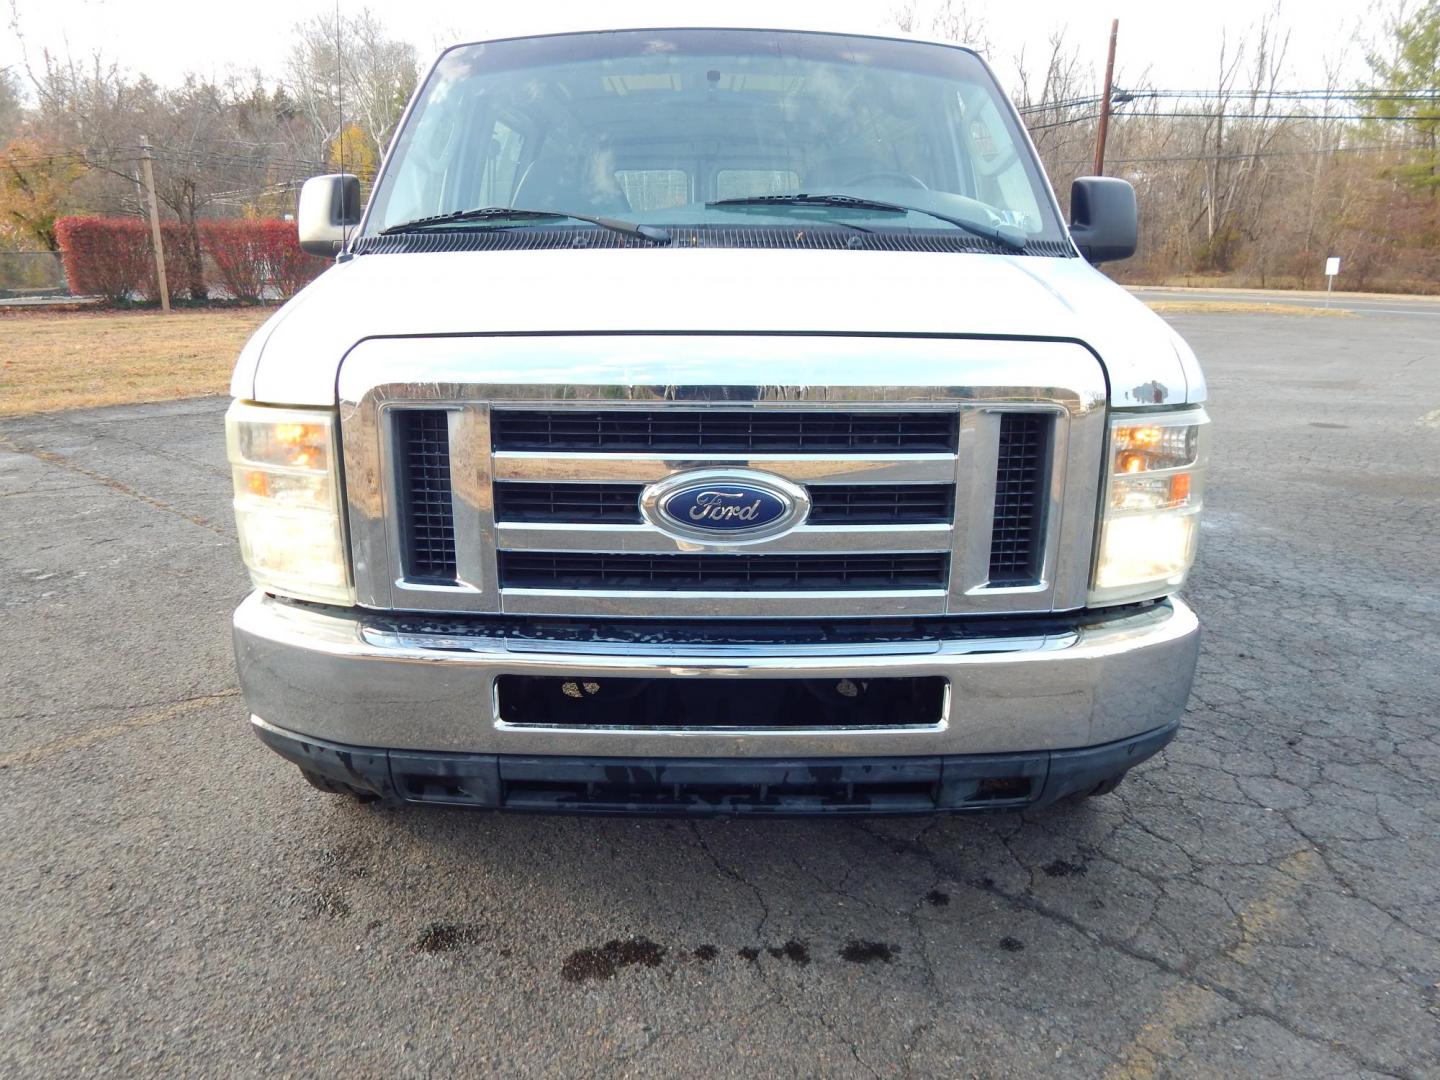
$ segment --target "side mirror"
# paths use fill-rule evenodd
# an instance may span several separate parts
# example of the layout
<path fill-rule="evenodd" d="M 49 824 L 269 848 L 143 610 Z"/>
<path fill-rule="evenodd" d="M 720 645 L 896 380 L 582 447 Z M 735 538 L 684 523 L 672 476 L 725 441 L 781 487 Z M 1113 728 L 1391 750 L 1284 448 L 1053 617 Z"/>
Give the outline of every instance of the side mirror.
<path fill-rule="evenodd" d="M 1124 180 L 1108 177 L 1082 177 L 1073 182 L 1071 192 L 1071 237 L 1083 256 L 1092 264 L 1124 259 L 1133 255 L 1137 249 L 1138 215 L 1135 192 L 1131 184 Z"/>
<path fill-rule="evenodd" d="M 332 258 L 341 250 L 347 230 L 359 224 L 361 216 L 359 177 L 349 174 L 333 174 L 309 178 L 303 185 L 299 200 L 297 219 L 298 237 L 301 248 L 309 254 Z"/>

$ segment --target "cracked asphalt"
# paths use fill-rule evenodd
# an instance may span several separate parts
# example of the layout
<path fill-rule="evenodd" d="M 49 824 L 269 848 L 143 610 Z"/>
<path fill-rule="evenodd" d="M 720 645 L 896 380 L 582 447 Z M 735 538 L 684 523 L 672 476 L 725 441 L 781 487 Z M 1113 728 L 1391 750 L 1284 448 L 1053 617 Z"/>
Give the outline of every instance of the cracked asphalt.
<path fill-rule="evenodd" d="M 1203 314 L 1174 319 L 1208 365 L 1216 438 L 1202 555 L 1188 592 L 1208 633 L 1194 696 L 1181 737 L 1112 795 L 1025 816 L 856 822 L 574 820 L 361 806 L 315 792 L 247 733 L 229 651 L 228 613 L 246 590 L 231 527 L 218 399 L 0 421 L 0 1073 L 10 1076 L 117 1074 L 590 1075 L 1440 1077 L 1439 591 L 1440 344 L 1425 317 L 1373 312 L 1348 318 Z"/>

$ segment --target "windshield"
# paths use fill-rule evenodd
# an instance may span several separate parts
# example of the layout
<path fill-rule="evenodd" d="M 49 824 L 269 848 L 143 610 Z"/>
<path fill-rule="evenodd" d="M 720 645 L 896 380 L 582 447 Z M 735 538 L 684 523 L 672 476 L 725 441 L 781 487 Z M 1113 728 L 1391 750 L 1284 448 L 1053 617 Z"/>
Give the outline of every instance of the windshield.
<path fill-rule="evenodd" d="M 365 235 L 433 216 L 491 207 L 597 215 L 655 226 L 774 224 L 962 233 L 965 222 L 1003 228 L 1032 239 L 1064 240 L 1041 174 L 1007 103 L 979 58 L 964 49 L 886 39 L 762 31 L 654 30 L 594 33 L 508 40 L 458 47 L 445 53 L 421 91 L 374 195 Z M 483 228 L 591 228 L 575 219 L 509 220 L 491 215 Z M 747 199 L 800 194 L 845 196 L 897 205 L 889 211 L 860 203 Z M 478 227 L 459 219 L 441 228 Z"/>

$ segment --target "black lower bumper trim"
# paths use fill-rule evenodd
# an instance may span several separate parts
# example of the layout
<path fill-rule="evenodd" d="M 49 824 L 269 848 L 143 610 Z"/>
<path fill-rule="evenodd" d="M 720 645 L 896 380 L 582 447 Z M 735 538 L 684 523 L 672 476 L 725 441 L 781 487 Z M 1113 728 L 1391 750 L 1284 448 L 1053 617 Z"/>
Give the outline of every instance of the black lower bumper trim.
<path fill-rule="evenodd" d="M 750 815 L 805 816 L 833 814 L 883 815 L 1014 810 L 1043 806 L 1069 795 L 1089 791 L 1155 754 L 1176 735 L 1177 723 L 1109 744 L 1076 749 L 1024 753 L 881 758 L 727 759 L 595 758 L 422 752 L 349 747 L 256 724 L 253 729 L 265 744 L 300 767 L 393 801 L 455 805 L 499 810 L 604 815 Z"/>

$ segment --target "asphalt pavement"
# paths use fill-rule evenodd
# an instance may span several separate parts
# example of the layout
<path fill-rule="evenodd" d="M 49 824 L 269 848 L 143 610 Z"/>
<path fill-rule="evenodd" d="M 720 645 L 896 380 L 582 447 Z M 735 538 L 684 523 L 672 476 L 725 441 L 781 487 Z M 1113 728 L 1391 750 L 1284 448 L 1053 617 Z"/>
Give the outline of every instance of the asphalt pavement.
<path fill-rule="evenodd" d="M 1216 436 L 1201 559 L 1187 593 L 1207 627 L 1196 691 L 1180 739 L 1111 795 L 1034 814 L 978 818 L 718 822 L 579 820 L 366 806 L 315 792 L 249 735 L 230 657 L 227 617 L 246 590 L 230 517 L 219 399 L 0 420 L 0 1075 L 347 1074 L 958 1076 L 1440 1076 L 1440 718 L 1440 590 L 1435 586 L 1440 487 L 1440 334 L 1428 315 L 1363 310 L 1350 317 L 1199 314 L 1173 318 L 1207 363 Z"/>

